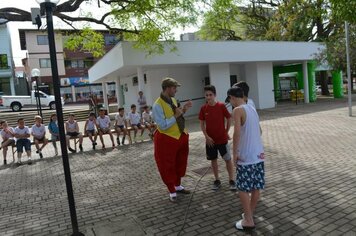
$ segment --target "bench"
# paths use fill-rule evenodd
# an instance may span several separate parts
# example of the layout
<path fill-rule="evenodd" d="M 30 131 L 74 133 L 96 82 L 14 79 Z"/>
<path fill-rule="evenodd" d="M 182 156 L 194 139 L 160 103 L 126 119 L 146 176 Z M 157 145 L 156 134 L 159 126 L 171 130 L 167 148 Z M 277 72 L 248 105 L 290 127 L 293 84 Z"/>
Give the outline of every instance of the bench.
<path fill-rule="evenodd" d="M 13 161 L 15 161 L 15 155 L 17 151 L 16 145 L 14 142 L 11 146 L 12 151 Z M 131 132 L 132 132 L 135 130 L 131 127 L 129 127 L 127 128 L 129 140 L 129 144 L 132 144 Z M 70 140 L 74 140 L 74 150 L 77 151 L 77 145 L 79 142 L 79 138 L 77 137 L 71 137 Z M 116 129 L 111 129 L 111 131 L 113 134 L 117 134 Z M 88 137 L 88 135 L 87 134 L 83 134 L 83 139 Z M 47 139 L 49 144 L 53 142 L 52 139 Z M 36 144 L 35 143 L 34 141 L 31 141 L 31 146 Z M 156 125 L 154 123 L 154 128 L 152 129 L 156 129 Z M 60 140 L 55 140 L 58 141 Z M 41 141 L 40 144 L 42 143 Z M 106 135 L 105 133 L 104 135 Z"/>
<path fill-rule="evenodd" d="M 15 141 L 11 146 L 12 151 L 13 161 L 15 161 L 15 155 L 17 151 L 16 145 Z M 33 141 L 31 141 L 31 146 L 35 145 L 35 142 Z M 52 140 L 51 139 L 47 139 L 48 141 L 48 143 L 52 143 Z M 41 144 L 44 142 L 39 142 L 39 144 Z"/>
<path fill-rule="evenodd" d="M 134 129 L 131 127 L 127 127 L 126 130 L 128 131 L 129 143 L 130 144 L 132 144 L 132 139 L 131 132 L 134 132 Z M 70 140 L 74 140 L 74 150 L 77 151 L 77 144 L 79 144 L 79 138 L 77 137 L 71 137 Z M 116 129 L 111 129 L 111 133 L 114 134 L 118 133 L 117 132 Z M 83 139 L 88 137 L 88 135 L 87 134 L 83 134 Z M 153 129 L 156 129 L 156 124 L 153 124 Z M 102 135 L 107 135 L 107 133 L 106 133 Z M 145 129 L 147 129 L 146 127 Z"/>

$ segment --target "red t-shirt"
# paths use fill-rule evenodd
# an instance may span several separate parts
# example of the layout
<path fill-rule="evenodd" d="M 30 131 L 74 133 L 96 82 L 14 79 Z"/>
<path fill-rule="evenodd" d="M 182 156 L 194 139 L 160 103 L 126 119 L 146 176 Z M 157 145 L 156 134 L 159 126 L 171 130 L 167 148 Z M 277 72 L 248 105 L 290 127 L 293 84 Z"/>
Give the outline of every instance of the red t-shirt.
<path fill-rule="evenodd" d="M 200 110 L 199 116 L 199 120 L 204 120 L 207 134 L 214 140 L 215 144 L 224 144 L 228 142 L 228 138 L 227 134 L 225 130 L 225 118 L 228 119 L 232 116 L 231 115 L 223 103 L 219 102 L 218 102 L 213 106 L 211 106 L 207 104 L 203 105 Z"/>

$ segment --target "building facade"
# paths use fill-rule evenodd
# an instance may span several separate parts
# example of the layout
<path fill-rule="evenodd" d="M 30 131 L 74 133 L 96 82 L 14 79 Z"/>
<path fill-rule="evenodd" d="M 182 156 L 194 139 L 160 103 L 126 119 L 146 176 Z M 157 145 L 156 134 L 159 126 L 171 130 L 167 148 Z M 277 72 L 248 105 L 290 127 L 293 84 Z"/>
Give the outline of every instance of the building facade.
<path fill-rule="evenodd" d="M 11 47 L 11 40 L 9 31 L 6 24 L 2 24 L 4 25 L 0 25 L 0 95 L 14 95 L 16 94 L 15 87 L 15 80 L 13 70 L 14 65 L 13 63 L 13 59 Z"/>
<path fill-rule="evenodd" d="M 70 34 L 76 31 L 65 31 L 57 30 L 55 33 L 55 38 L 57 57 L 57 64 L 61 87 L 61 93 L 64 98 L 66 103 L 75 102 L 87 102 L 91 94 L 102 95 L 102 89 L 101 84 L 90 84 L 88 77 L 88 69 L 96 63 L 100 58 L 94 58 L 91 53 L 80 51 L 72 51 L 65 48 L 64 44 Z M 26 73 L 33 88 L 35 84 L 31 78 L 31 71 L 33 68 L 37 68 L 41 71 L 40 84 L 41 84 L 40 88 L 46 92 L 51 93 L 52 89 L 52 84 L 51 67 L 48 43 L 47 31 L 31 30 L 19 29 L 21 48 L 23 50 L 27 50 L 27 56 L 23 61 Z M 118 41 L 115 36 L 106 31 L 100 31 L 104 35 L 105 45 L 105 50 L 109 51 Z"/>
<path fill-rule="evenodd" d="M 137 91 L 143 91 L 149 104 L 153 103 L 160 93 L 161 89 L 160 82 L 165 77 L 173 77 L 183 85 L 178 89 L 177 98 L 182 101 L 191 99 L 194 103 L 194 107 L 188 111 L 192 115 L 198 113 L 201 106 L 205 103 L 203 85 L 212 84 L 217 88 L 217 98 L 220 102 L 226 99 L 226 92 L 231 85 L 242 80 L 247 82 L 250 87 L 249 98 L 253 99 L 258 109 L 273 108 L 276 103 L 276 90 L 280 89 L 276 83 L 279 73 L 275 73 L 274 68 L 294 64 L 300 64 L 302 69 L 301 77 L 304 84 L 298 89 L 304 89 L 303 97 L 305 102 L 313 101 L 315 82 L 315 68 L 308 66 L 314 59 L 314 55 L 325 46 L 319 43 L 297 42 L 259 42 L 219 41 L 215 42 L 207 41 L 184 41 L 175 43 L 178 51 L 171 53 L 167 44 L 166 53 L 147 57 L 144 52 L 134 49 L 131 42 L 122 42 L 117 45 L 89 70 L 89 80 L 93 83 L 102 82 L 105 95 L 105 83 L 115 81 L 118 104 L 128 109 L 132 103 L 137 103 Z"/>

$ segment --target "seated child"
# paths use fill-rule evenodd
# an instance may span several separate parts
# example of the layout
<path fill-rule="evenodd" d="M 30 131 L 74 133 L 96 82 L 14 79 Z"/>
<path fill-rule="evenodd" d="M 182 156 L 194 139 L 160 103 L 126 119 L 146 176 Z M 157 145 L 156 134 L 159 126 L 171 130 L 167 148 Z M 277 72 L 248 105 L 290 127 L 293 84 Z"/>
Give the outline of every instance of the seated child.
<path fill-rule="evenodd" d="M 45 126 L 42 124 L 42 120 L 41 116 L 35 116 L 35 123 L 32 127 L 31 132 L 37 151 L 36 149 L 36 153 L 38 153 L 41 159 L 42 157 L 43 159 L 42 149 L 47 145 L 48 141 L 46 137 L 45 138 L 46 132 Z M 39 147 L 39 143 L 42 142 L 42 144 L 41 148 Z"/>
<path fill-rule="evenodd" d="M 140 114 L 136 112 L 136 106 L 137 105 L 133 104 L 131 106 L 131 111 L 132 112 L 128 113 L 128 117 L 130 125 L 134 130 L 134 138 L 135 142 L 137 141 L 136 138 L 137 133 L 140 128 L 141 131 L 141 138 L 142 136 L 144 131 L 144 127 L 142 126 L 140 122 L 141 118 L 140 119 Z"/>
<path fill-rule="evenodd" d="M 2 128 L 1 132 L 0 133 L 3 140 L 1 144 L 0 149 L 3 149 L 3 153 L 4 165 L 8 164 L 7 163 L 7 159 L 6 161 L 8 146 L 12 146 L 15 142 L 14 138 L 15 134 L 14 133 L 14 129 L 11 127 L 9 127 L 6 121 L 1 121 L 0 124 Z"/>
<path fill-rule="evenodd" d="M 29 165 L 32 164 L 31 155 L 31 142 L 29 138 L 30 136 L 30 131 L 28 127 L 29 126 L 25 126 L 25 122 L 23 118 L 19 118 L 21 119 L 18 119 L 18 126 L 15 128 L 15 132 L 14 132 L 16 140 L 16 144 L 18 156 L 18 160 L 17 165 L 21 165 L 22 164 L 21 159 L 23 151 L 23 149 L 24 147 L 27 154 L 28 159 L 28 163 Z"/>
<path fill-rule="evenodd" d="M 105 115 L 105 111 L 107 111 L 103 108 L 102 107 L 99 111 L 99 115 L 97 118 L 96 122 L 98 126 L 98 130 L 100 138 L 102 144 L 102 148 L 105 149 L 105 146 L 103 138 L 103 134 L 109 134 L 112 142 L 112 147 L 115 147 L 114 138 L 113 140 L 113 135 L 110 128 L 111 124 L 109 116 Z"/>
<path fill-rule="evenodd" d="M 76 151 L 70 147 L 70 139 L 71 137 L 75 137 L 79 138 L 79 147 L 80 151 L 83 151 L 82 143 L 83 141 L 83 137 L 82 133 L 79 132 L 79 127 L 77 122 L 75 119 L 75 115 L 71 113 L 72 114 L 69 114 L 68 122 L 67 120 L 65 124 L 66 132 L 66 140 L 68 148 L 68 150 L 72 152 L 73 153 L 77 152 Z"/>
<path fill-rule="evenodd" d="M 119 107 L 118 112 L 115 116 L 115 127 L 117 134 L 117 144 L 120 145 L 120 141 L 119 136 L 122 131 L 123 134 L 122 141 L 122 145 L 124 145 L 125 140 L 125 136 L 128 135 L 127 126 L 127 122 L 124 111 L 124 108 L 120 108 Z"/>
<path fill-rule="evenodd" d="M 150 138 L 153 139 L 153 132 L 156 126 L 155 125 L 152 116 L 152 112 L 150 110 L 149 105 L 148 107 L 147 105 L 143 107 L 142 119 L 142 123 L 144 126 L 144 127 L 148 129 Z"/>
<path fill-rule="evenodd" d="M 56 114 L 52 114 L 50 118 L 50 122 L 48 126 L 48 129 L 51 135 L 51 138 L 53 146 L 55 150 L 55 154 L 56 156 L 58 155 L 58 151 L 56 143 L 56 141 L 59 141 L 59 130 L 57 120 L 57 116 Z"/>
<path fill-rule="evenodd" d="M 88 119 L 87 119 L 84 127 L 85 133 L 89 138 L 92 143 L 93 150 L 95 150 L 95 146 L 98 144 L 96 143 L 97 137 L 97 133 L 96 131 L 97 127 L 95 113 L 93 112 L 92 111 L 89 115 Z M 94 135 L 94 139 L 93 137 Z"/>

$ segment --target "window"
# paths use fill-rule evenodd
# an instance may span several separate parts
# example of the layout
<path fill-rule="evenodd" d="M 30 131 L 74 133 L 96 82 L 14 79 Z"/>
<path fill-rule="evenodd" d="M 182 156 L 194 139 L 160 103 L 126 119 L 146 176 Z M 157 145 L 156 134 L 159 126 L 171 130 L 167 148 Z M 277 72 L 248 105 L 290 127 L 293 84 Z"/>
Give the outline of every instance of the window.
<path fill-rule="evenodd" d="M 90 68 L 92 65 L 93 67 L 94 61 L 89 60 L 85 60 L 87 61 L 84 61 L 84 67 L 86 68 Z"/>
<path fill-rule="evenodd" d="M 116 37 L 115 35 L 106 35 L 104 36 L 105 44 L 106 46 L 110 45 L 114 45 L 119 41 Z"/>
<path fill-rule="evenodd" d="M 72 60 L 71 63 L 71 67 L 74 68 L 78 68 L 78 61 L 76 60 Z"/>
<path fill-rule="evenodd" d="M 65 60 L 65 67 L 68 68 L 85 68 L 89 67 L 87 65 L 91 63 L 88 62 L 83 60 Z"/>
<path fill-rule="evenodd" d="M 43 59 L 39 59 L 40 68 L 51 68 L 51 63 L 49 58 L 41 58 Z"/>
<path fill-rule="evenodd" d="M 70 60 L 66 60 L 64 61 L 65 65 L 65 68 L 70 68 L 71 66 L 71 61 Z"/>
<path fill-rule="evenodd" d="M 9 67 L 8 63 L 7 54 L 0 54 L 0 69 L 8 69 Z"/>
<path fill-rule="evenodd" d="M 235 75 L 230 75 L 230 85 L 231 87 L 235 84 L 237 83 L 237 76 Z"/>
<path fill-rule="evenodd" d="M 46 35 L 37 35 L 37 44 L 40 45 L 48 45 L 48 36 Z"/>
<path fill-rule="evenodd" d="M 138 76 L 137 78 L 136 76 L 132 78 L 133 86 L 139 85 L 138 84 Z"/>

